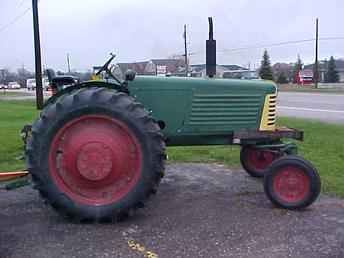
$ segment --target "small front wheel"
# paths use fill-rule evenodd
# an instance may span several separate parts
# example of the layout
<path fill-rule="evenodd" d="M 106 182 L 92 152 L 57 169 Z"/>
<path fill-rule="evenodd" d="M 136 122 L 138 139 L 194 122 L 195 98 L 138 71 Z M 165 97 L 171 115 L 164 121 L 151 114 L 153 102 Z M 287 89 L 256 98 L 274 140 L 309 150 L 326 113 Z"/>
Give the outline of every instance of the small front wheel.
<path fill-rule="evenodd" d="M 254 177 L 263 177 L 271 163 L 282 155 L 282 153 L 268 149 L 263 149 L 257 148 L 254 146 L 243 146 L 240 153 L 240 159 L 242 166 L 246 172 L 250 175 Z"/>
<path fill-rule="evenodd" d="M 273 162 L 266 173 L 264 179 L 264 189 L 267 196 L 277 207 L 289 209 L 302 209 L 312 204 L 320 194 L 321 184 L 320 178 L 317 171 L 311 163 L 300 157 L 291 155 L 289 156 L 285 156 Z"/>

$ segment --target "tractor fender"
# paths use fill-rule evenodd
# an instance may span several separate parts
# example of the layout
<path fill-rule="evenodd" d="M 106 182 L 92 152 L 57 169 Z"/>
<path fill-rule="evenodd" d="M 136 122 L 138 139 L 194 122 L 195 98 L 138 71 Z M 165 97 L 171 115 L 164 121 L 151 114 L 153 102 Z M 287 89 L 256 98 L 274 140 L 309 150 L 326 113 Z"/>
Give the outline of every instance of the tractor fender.
<path fill-rule="evenodd" d="M 44 108 L 50 104 L 54 103 L 61 96 L 67 94 L 69 94 L 75 90 L 85 88 L 95 88 L 93 87 L 102 88 L 106 88 L 111 89 L 117 91 L 121 91 L 121 87 L 119 84 L 106 82 L 104 81 L 97 81 L 93 80 L 95 81 L 87 81 L 80 83 L 78 83 L 72 86 L 66 88 L 59 91 L 55 94 L 50 97 L 44 104 L 43 108 Z M 160 121 L 156 120 L 151 112 L 147 111 L 148 112 L 149 112 L 152 118 L 159 126 L 162 130 L 165 127 L 164 122 L 159 120 Z"/>
<path fill-rule="evenodd" d="M 117 90 L 119 90 L 121 86 L 115 83 L 111 83 L 103 81 L 86 81 L 84 82 L 75 84 L 75 85 L 68 87 L 59 91 L 55 94 L 50 97 L 44 104 L 43 108 L 50 104 L 55 102 L 59 97 L 63 95 L 68 94 L 77 89 L 93 87 L 106 88 Z"/>

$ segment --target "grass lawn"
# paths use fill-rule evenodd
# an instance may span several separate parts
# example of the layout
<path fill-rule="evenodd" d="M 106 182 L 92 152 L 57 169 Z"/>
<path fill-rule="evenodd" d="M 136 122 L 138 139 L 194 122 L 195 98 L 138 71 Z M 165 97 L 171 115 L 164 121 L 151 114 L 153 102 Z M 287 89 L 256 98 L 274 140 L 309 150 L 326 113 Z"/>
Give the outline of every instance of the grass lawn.
<path fill-rule="evenodd" d="M 314 164 L 318 170 L 321 176 L 324 192 L 344 197 L 344 125 L 336 125 L 298 119 L 288 118 L 280 118 L 278 123 L 292 127 L 305 130 L 305 142 L 299 144 L 299 153 Z M 32 122 L 38 114 L 33 101 L 0 101 L 0 171 L 14 171 L 25 167 L 23 161 L 18 161 L 16 158 L 22 154 L 22 142 L 19 136 L 20 130 L 24 124 Z M 169 161 L 194 162 L 214 162 L 223 163 L 231 167 L 240 168 L 239 157 L 239 148 L 232 146 L 203 146 L 201 147 L 172 147 L 168 148 Z"/>
<path fill-rule="evenodd" d="M 32 123 L 33 120 L 36 115 L 35 105 L 33 101 L 0 101 L 0 171 L 13 171 L 24 168 L 23 161 L 18 161 L 17 159 L 23 152 L 23 146 L 22 141 L 19 134 L 22 127 L 26 124 Z"/>
<path fill-rule="evenodd" d="M 15 96 L 22 95 L 27 95 L 26 93 L 22 92 L 16 92 L 10 91 L 12 92 L 1 90 L 0 91 L 0 98 L 3 97 Z"/>
<path fill-rule="evenodd" d="M 281 84 L 279 85 L 278 86 L 278 90 L 281 92 L 296 92 L 315 93 L 320 93 L 339 94 L 344 94 L 344 87 L 324 88 L 315 88 L 315 84 L 302 86 L 294 84 Z"/>

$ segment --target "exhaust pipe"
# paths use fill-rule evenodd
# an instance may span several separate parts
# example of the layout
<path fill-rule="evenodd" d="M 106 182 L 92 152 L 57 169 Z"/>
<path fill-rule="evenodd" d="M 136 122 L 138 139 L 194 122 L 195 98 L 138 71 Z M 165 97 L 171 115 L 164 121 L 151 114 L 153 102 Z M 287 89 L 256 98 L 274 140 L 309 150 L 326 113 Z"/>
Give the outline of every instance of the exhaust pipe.
<path fill-rule="evenodd" d="M 216 40 L 213 39 L 213 24 L 212 17 L 208 17 L 209 25 L 209 38 L 210 39 L 206 40 L 206 73 L 209 78 L 214 78 L 212 77 L 216 76 Z"/>

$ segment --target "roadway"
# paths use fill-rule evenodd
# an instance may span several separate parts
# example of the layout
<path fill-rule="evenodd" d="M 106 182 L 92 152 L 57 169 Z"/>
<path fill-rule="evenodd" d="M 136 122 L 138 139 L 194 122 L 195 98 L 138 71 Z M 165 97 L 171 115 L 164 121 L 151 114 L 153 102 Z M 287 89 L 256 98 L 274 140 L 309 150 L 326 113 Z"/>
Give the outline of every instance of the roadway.
<path fill-rule="evenodd" d="M 278 99 L 278 115 L 281 116 L 304 118 L 317 120 L 325 122 L 336 123 L 344 123 L 344 94 L 316 93 L 283 92 L 279 92 Z"/>
<path fill-rule="evenodd" d="M 23 89 L 9 90 L 3 91 L 5 90 L 0 90 L 0 101 L 3 100 L 31 100 L 35 99 L 35 91 L 28 91 L 27 89 L 21 88 Z M 51 96 L 51 92 L 49 91 L 43 91 L 44 97 L 47 98 Z"/>

